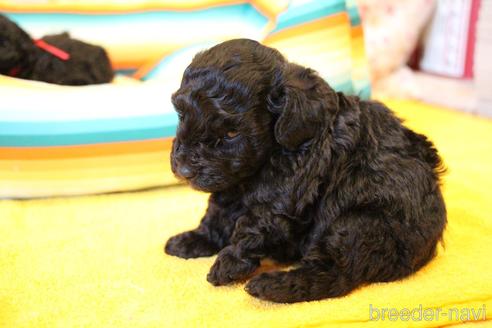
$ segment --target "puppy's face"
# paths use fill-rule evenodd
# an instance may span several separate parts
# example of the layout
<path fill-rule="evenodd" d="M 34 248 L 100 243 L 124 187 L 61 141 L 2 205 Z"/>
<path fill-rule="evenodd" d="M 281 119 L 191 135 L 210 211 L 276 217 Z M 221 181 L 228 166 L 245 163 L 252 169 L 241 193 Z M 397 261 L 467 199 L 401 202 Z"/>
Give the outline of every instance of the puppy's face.
<path fill-rule="evenodd" d="M 197 55 L 184 73 L 180 88 L 173 95 L 172 100 L 180 118 L 171 158 L 173 172 L 179 177 L 185 179 L 196 189 L 211 192 L 221 191 L 238 184 L 242 181 L 258 172 L 275 150 L 296 151 L 303 144 L 316 137 L 324 118 L 324 109 L 331 105 L 325 102 L 326 96 L 334 94 L 333 90 L 311 70 L 287 62 L 279 52 L 251 40 L 238 39 L 225 42 Z"/>
<path fill-rule="evenodd" d="M 181 86 L 173 95 L 172 100 L 180 118 L 171 158 L 173 172 L 179 177 L 185 179 L 196 189 L 212 192 L 226 189 L 238 183 L 243 179 L 254 174 L 261 167 L 271 150 L 274 143 L 272 128 L 272 116 L 266 107 L 266 94 L 275 65 L 275 61 L 281 59 L 279 54 L 267 48 L 262 61 L 258 60 L 255 53 L 261 45 L 249 40 L 233 40 L 217 46 L 197 55 L 184 74 Z"/>
<path fill-rule="evenodd" d="M 223 190 L 238 183 L 243 179 L 254 174 L 263 163 L 272 146 L 272 138 L 269 127 L 269 117 L 263 112 L 252 108 L 247 113 L 232 113 L 226 110 L 222 104 L 210 102 L 203 100 L 194 106 L 176 100 L 176 107 L 179 108 L 180 122 L 176 138 L 173 143 L 172 166 L 174 173 L 179 177 L 186 179 L 196 189 L 212 192 Z"/>
<path fill-rule="evenodd" d="M 13 22 L 3 15 L 0 15 L 0 74 L 8 74 L 11 69 L 21 64 L 25 61 L 29 51 L 33 47 L 33 43 L 30 37 L 20 28 Z"/>

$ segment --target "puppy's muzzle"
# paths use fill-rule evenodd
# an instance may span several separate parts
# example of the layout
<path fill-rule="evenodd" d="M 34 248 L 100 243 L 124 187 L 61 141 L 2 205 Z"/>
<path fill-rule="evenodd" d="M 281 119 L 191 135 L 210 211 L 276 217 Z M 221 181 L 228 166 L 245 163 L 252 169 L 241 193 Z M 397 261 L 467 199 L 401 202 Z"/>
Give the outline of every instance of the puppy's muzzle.
<path fill-rule="evenodd" d="M 177 169 L 178 174 L 184 178 L 189 179 L 193 178 L 196 174 L 189 166 L 185 165 L 179 165 L 178 170 Z"/>

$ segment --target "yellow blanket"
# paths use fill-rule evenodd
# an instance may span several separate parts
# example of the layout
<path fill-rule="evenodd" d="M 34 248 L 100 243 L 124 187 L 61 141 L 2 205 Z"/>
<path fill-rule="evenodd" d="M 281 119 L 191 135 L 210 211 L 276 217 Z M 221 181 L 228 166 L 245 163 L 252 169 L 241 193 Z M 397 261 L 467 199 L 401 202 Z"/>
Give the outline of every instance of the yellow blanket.
<path fill-rule="evenodd" d="M 183 260 L 165 255 L 161 249 L 167 238 L 174 234 L 196 226 L 206 206 L 206 195 L 191 191 L 186 187 L 175 187 L 147 192 L 74 198 L 0 202 L 0 327 L 7 327 L 297 327 L 331 326 L 358 327 L 364 324 L 370 327 L 399 326 L 429 327 L 456 324 L 476 316 L 483 320 L 485 309 L 492 318 L 492 265 L 490 248 L 492 243 L 492 122 L 485 120 L 417 103 L 390 101 L 389 105 L 407 120 L 409 126 L 430 136 L 440 150 L 449 169 L 443 186 L 450 220 L 445 235 L 445 247 L 440 247 L 438 257 L 414 276 L 399 282 L 375 284 L 360 289 L 343 298 L 291 305 L 274 304 L 257 300 L 248 295 L 241 284 L 228 287 L 212 287 L 205 278 L 214 258 Z M 406 308 L 412 316 L 400 315 Z M 489 325 L 491 320 L 472 327 Z M 383 309 L 389 312 L 381 318 Z"/>

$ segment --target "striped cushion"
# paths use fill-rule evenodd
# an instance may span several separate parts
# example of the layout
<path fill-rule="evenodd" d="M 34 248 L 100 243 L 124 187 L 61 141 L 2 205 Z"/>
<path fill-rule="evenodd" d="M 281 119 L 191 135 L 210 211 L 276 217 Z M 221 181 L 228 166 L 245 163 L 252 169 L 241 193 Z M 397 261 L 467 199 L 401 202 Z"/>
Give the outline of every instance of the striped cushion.
<path fill-rule="evenodd" d="M 0 75 L 0 87 L 2 95 L 0 117 L 0 197 L 37 197 L 94 193 L 146 188 L 175 182 L 169 168 L 169 156 L 171 141 L 178 119 L 170 103 L 171 90 L 160 85 L 141 83 L 122 83 L 117 80 L 114 84 L 83 87 L 68 87 L 14 79 Z"/>

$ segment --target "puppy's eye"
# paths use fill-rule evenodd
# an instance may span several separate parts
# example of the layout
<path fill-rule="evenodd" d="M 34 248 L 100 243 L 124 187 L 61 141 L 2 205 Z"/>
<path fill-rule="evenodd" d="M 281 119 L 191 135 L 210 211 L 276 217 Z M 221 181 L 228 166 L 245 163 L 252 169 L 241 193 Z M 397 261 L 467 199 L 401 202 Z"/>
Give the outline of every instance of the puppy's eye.
<path fill-rule="evenodd" d="M 239 132 L 235 131 L 229 131 L 224 138 L 224 139 L 229 140 L 235 139 L 235 138 L 239 136 Z"/>

